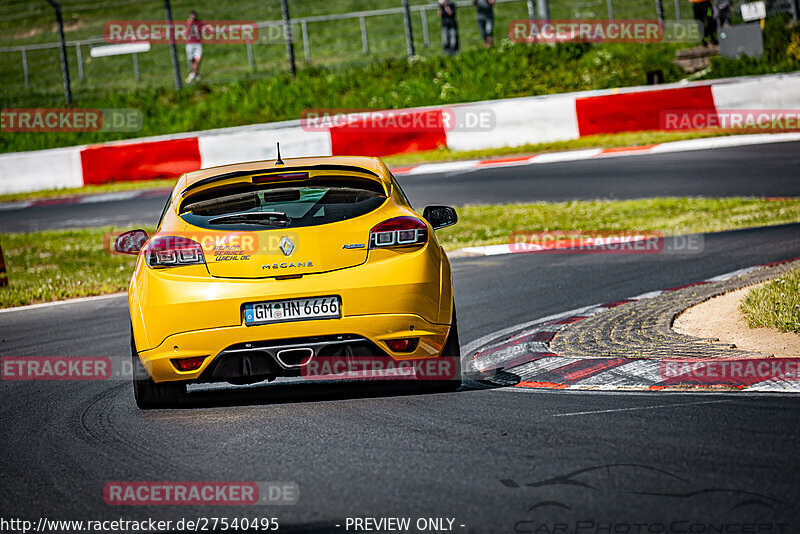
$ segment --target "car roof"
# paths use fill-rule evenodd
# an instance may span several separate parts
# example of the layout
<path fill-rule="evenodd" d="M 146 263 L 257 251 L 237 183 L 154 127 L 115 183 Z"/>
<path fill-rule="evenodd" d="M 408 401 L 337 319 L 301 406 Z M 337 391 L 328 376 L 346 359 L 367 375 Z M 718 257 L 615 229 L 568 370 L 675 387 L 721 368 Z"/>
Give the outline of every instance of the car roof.
<path fill-rule="evenodd" d="M 202 169 L 185 174 L 180 182 L 180 189 L 184 191 L 212 181 L 216 178 L 243 174 L 276 171 L 311 170 L 316 167 L 322 170 L 346 170 L 357 171 L 363 169 L 374 175 L 384 183 L 391 181 L 385 166 L 379 158 L 360 156 L 317 156 L 319 157 L 285 158 L 282 165 L 276 165 L 277 160 L 265 160 L 219 166 Z M 353 167 L 347 170 L 346 167 Z"/>

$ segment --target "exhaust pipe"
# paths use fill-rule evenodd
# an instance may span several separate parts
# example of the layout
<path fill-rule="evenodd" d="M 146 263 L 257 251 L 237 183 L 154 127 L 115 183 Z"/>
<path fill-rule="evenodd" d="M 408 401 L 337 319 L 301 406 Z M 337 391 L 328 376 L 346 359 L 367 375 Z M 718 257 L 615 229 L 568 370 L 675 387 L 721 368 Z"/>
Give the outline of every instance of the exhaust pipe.
<path fill-rule="evenodd" d="M 314 352 L 313 348 L 303 347 L 298 348 L 284 349 L 277 352 L 275 358 L 283 367 L 289 369 L 302 367 L 308 364 L 314 356 Z"/>

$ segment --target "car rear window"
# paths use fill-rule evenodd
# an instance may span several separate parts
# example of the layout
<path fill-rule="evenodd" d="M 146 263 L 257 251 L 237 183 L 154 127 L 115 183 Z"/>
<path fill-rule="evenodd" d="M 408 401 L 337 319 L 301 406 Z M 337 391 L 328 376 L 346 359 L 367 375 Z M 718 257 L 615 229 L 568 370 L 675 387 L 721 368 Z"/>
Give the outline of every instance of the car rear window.
<path fill-rule="evenodd" d="M 315 226 L 345 220 L 363 215 L 380 207 L 387 199 L 381 183 L 372 180 L 349 176 L 333 176 L 328 175 L 293 180 L 262 183 L 244 182 L 217 187 L 191 196 L 183 200 L 179 212 L 182 219 L 189 224 L 203 228 L 233 231 Z"/>

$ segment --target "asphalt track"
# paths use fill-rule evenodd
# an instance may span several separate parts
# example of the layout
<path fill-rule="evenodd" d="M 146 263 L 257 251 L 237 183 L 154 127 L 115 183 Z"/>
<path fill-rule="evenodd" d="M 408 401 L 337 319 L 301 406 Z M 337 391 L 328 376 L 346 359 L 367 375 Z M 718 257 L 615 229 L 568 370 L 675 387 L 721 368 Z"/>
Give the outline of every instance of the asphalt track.
<path fill-rule="evenodd" d="M 317 531 L 343 532 L 346 517 L 455 517 L 454 532 L 554 532 L 562 522 L 576 532 L 719 532 L 749 532 L 800 532 L 800 460 L 795 452 L 800 439 L 800 397 L 775 395 L 556 392 L 469 387 L 451 394 L 422 394 L 407 387 L 273 384 L 225 392 L 193 392 L 194 409 L 139 412 L 128 382 L 0 382 L 0 517 L 83 519 L 278 516 L 284 532 Z M 463 344 L 513 324 L 572 309 L 693 282 L 744 267 L 800 255 L 800 223 L 775 227 L 704 235 L 702 250 L 669 250 L 657 255 L 515 255 L 453 259 L 456 301 Z M 127 310 L 124 296 L 0 314 L 0 356 L 122 356 L 129 352 Z M 296 481 L 300 488 L 300 502 L 285 507 L 107 506 L 103 499 L 103 485 L 112 480 L 163 480 Z M 775 180 L 796 181 L 796 168 L 785 168 Z"/>
<path fill-rule="evenodd" d="M 605 198 L 624 199 L 663 196 L 800 196 L 800 142 L 780 143 L 694 151 L 474 170 L 435 175 L 405 176 L 398 178 L 414 206 L 432 204 L 502 203 L 532 201 L 556 201 Z M 83 204 L 66 204 L 11 210 L 0 210 L 0 232 L 22 232 L 58 228 L 110 225 L 129 227 L 136 224 L 155 224 L 167 198 L 163 196 L 144 198 Z"/>

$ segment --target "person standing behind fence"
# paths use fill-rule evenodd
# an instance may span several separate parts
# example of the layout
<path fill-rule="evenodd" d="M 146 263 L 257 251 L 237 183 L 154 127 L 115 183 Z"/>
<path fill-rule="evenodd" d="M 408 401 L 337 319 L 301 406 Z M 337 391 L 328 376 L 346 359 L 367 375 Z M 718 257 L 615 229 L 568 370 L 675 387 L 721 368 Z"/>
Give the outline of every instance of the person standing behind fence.
<path fill-rule="evenodd" d="M 196 11 L 191 10 L 187 22 L 187 34 L 186 49 L 187 61 L 189 62 L 191 70 L 185 82 L 190 83 L 199 78 L 199 69 L 202 58 L 203 51 L 201 33 L 203 24 L 199 19 Z"/>
<path fill-rule="evenodd" d="M 442 30 L 442 44 L 444 52 L 449 55 L 455 55 L 459 49 L 459 42 L 458 29 L 456 17 L 456 3 L 452 0 L 438 0 L 438 14 L 441 20 Z"/>
<path fill-rule="evenodd" d="M 702 46 L 708 46 L 708 43 L 717 44 L 715 20 L 713 14 L 713 6 L 711 0 L 689 0 L 693 8 L 694 19 L 701 23 L 703 30 L 703 37 L 701 43 Z"/>
<path fill-rule="evenodd" d="M 473 0 L 473 4 L 477 9 L 477 20 L 482 40 L 484 41 L 486 48 L 490 48 L 493 43 L 494 15 L 493 8 L 496 0 Z"/>

